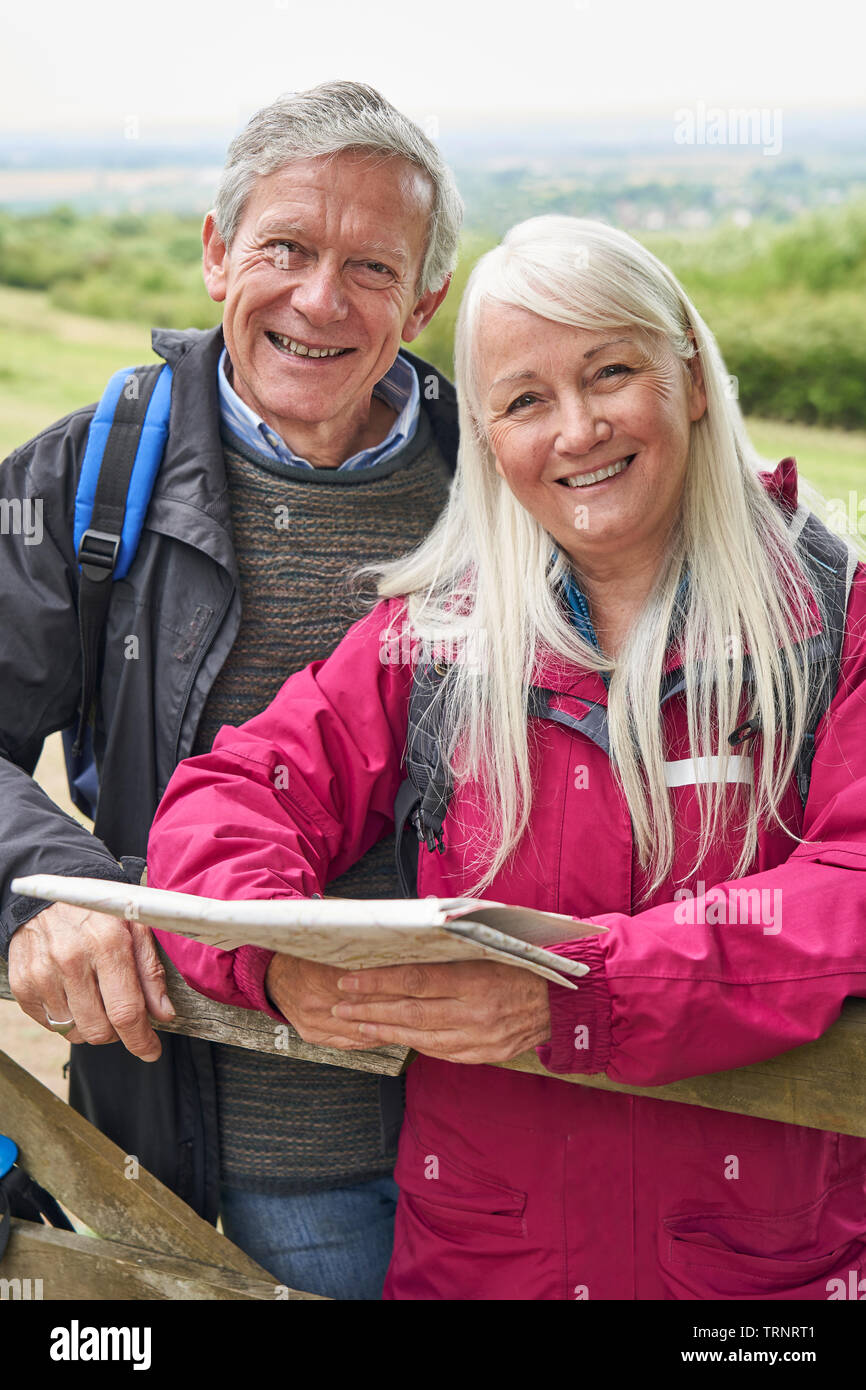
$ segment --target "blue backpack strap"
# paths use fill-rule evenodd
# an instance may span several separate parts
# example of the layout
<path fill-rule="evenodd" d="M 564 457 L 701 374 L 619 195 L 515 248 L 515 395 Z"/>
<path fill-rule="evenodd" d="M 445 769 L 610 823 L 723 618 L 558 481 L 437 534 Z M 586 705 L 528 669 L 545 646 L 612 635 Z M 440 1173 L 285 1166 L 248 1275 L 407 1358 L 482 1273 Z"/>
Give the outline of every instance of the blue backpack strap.
<path fill-rule="evenodd" d="M 75 502 L 74 543 L 80 566 L 93 566 L 119 580 L 125 577 L 135 556 L 152 490 L 162 459 L 168 433 L 172 371 L 166 363 L 145 367 L 121 369 L 110 378 L 91 423 Z M 111 544 L 103 543 L 94 515 L 97 502 L 103 525 L 108 524 Z"/>
<path fill-rule="evenodd" d="M 75 503 L 74 542 L 80 569 L 79 594 L 79 621 L 82 655 L 82 691 L 74 743 L 66 738 L 67 767 L 73 799 L 80 808 L 93 814 L 96 790 L 88 723 L 98 680 L 103 634 L 110 601 L 112 580 L 124 578 L 134 560 L 156 476 L 161 463 L 169 426 L 172 371 L 165 363 L 143 367 L 123 369 L 112 375 L 91 422 Z"/>

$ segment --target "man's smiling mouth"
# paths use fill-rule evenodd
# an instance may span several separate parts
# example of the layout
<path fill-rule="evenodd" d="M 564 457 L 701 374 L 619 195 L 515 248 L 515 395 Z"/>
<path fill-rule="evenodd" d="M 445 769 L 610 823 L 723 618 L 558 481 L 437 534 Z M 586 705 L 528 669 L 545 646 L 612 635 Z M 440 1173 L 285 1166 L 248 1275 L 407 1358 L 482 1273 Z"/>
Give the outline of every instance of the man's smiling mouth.
<path fill-rule="evenodd" d="M 275 347 L 289 355 L 317 359 L 341 356 L 353 351 L 355 349 L 312 345 L 269 330 L 265 334 Z"/>

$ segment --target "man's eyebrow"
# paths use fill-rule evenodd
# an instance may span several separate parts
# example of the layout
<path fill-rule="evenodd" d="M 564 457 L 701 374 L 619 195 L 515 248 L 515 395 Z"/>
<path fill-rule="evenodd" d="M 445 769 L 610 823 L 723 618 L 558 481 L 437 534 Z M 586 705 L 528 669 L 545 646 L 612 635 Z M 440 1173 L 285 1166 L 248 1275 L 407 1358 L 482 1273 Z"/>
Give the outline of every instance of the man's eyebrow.
<path fill-rule="evenodd" d="M 279 235 L 289 237 L 297 236 L 302 237 L 309 237 L 309 232 L 299 225 L 285 222 L 277 215 L 263 218 L 257 229 L 260 235 Z"/>
<path fill-rule="evenodd" d="M 390 260 L 405 264 L 408 258 L 407 253 L 403 250 L 377 242 L 364 242 L 360 254 L 364 257 L 371 258 L 375 256 L 380 256 Z"/>
<path fill-rule="evenodd" d="M 305 241 L 315 240 L 313 234 L 302 226 L 283 222 L 280 218 L 264 219 L 259 228 L 260 235 L 284 237 L 288 239 L 295 238 Z M 366 241 L 361 243 L 356 255 L 362 258 L 371 258 L 380 256 L 398 262 L 402 265 L 408 261 L 408 256 L 405 250 L 377 241 Z"/>
<path fill-rule="evenodd" d="M 528 370 L 519 372 L 501 377 L 494 381 L 488 391 L 488 397 L 497 386 L 535 378 L 536 373 Z M 588 350 L 584 355 L 585 361 L 604 349 L 621 343 L 632 342 L 629 337 L 621 337 L 599 345 Z"/>

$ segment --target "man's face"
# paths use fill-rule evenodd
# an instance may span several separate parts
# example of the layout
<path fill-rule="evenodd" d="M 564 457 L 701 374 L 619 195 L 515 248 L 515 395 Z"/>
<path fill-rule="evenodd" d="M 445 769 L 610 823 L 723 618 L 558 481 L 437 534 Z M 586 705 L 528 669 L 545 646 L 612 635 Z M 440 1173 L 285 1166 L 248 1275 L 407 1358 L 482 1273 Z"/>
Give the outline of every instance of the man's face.
<path fill-rule="evenodd" d="M 431 190 L 423 175 L 402 159 L 348 152 L 335 157 L 300 160 L 258 180 L 252 190 L 230 249 L 225 248 L 209 215 L 204 228 L 204 275 L 211 298 L 224 303 L 223 331 L 233 369 L 233 384 L 240 397 L 280 432 L 296 424 L 311 426 L 332 422 L 336 429 L 365 417 L 374 386 L 394 363 L 401 338 L 412 342 L 431 317 L 445 293 L 418 295 L 416 290 L 426 243 Z"/>

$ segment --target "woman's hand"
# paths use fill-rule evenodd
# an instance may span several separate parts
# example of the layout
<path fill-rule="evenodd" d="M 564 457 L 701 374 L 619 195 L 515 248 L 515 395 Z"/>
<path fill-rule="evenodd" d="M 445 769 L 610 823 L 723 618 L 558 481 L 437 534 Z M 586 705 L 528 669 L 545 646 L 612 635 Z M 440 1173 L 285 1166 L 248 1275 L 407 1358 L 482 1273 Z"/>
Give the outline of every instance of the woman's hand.
<path fill-rule="evenodd" d="M 376 968 L 341 975 L 338 984 L 340 991 L 355 997 L 331 1008 L 335 1018 L 354 1023 L 367 1046 L 402 1044 L 428 1056 L 459 1063 L 474 1064 L 505 1062 L 550 1038 L 550 1019 L 547 980 L 527 970 L 485 960 Z"/>
<path fill-rule="evenodd" d="M 338 980 L 345 973 L 342 969 L 283 954 L 275 954 L 265 974 L 265 991 L 273 1004 L 293 1026 L 303 1041 L 317 1045 L 349 1050 L 361 1050 L 370 1047 L 370 1041 L 361 1036 L 355 1025 L 339 1022 L 333 1015 L 334 1006 L 342 997 L 338 988 Z"/>

